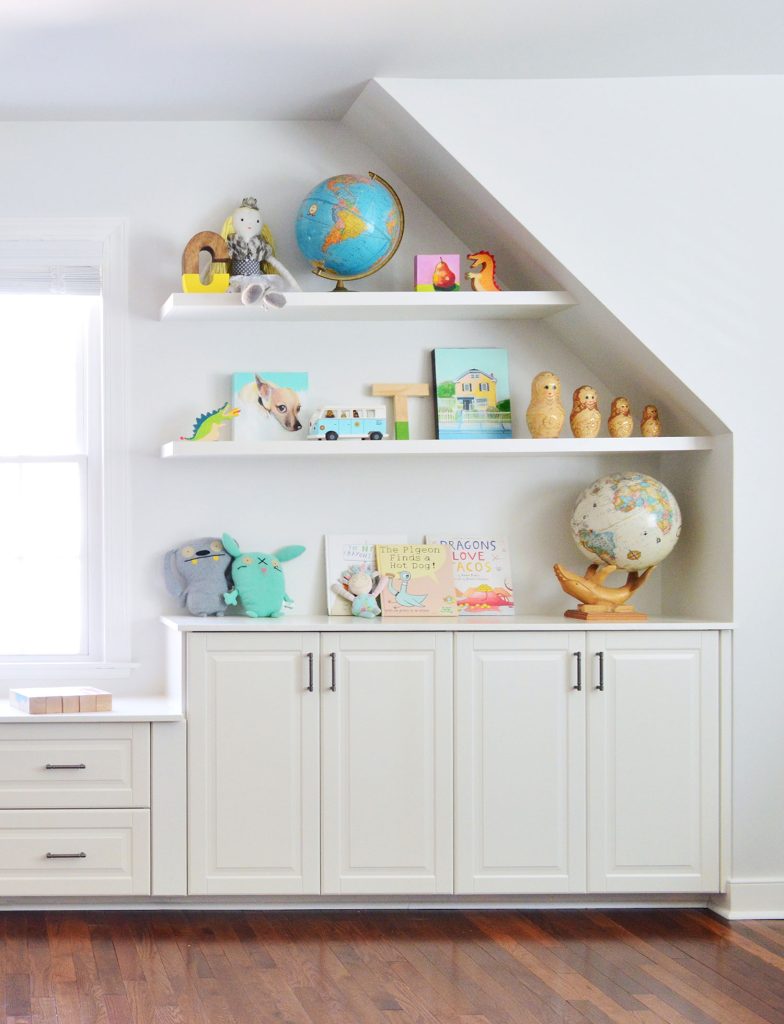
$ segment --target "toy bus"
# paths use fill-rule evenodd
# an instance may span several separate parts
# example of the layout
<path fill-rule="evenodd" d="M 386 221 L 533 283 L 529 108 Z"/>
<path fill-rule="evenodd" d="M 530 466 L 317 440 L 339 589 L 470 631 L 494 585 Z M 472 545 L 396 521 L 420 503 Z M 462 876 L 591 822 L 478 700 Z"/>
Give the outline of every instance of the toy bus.
<path fill-rule="evenodd" d="M 342 438 L 380 440 L 389 436 L 386 432 L 386 409 L 385 405 L 372 407 L 355 405 L 353 406 L 324 406 L 314 412 L 309 421 L 308 439 L 335 441 Z"/>

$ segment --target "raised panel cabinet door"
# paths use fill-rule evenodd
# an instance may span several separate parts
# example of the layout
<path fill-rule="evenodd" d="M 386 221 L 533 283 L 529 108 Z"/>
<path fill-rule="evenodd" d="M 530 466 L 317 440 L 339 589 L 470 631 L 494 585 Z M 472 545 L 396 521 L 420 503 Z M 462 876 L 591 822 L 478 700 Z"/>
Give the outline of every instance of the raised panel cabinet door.
<path fill-rule="evenodd" d="M 713 892 L 719 889 L 719 688 L 718 635 L 714 632 L 621 632 L 589 632 L 588 750 L 589 890 L 599 892 Z"/>
<path fill-rule="evenodd" d="M 318 635 L 314 634 L 206 634 L 192 634 L 188 650 L 188 794 L 189 892 L 195 894 L 315 894 L 319 892 L 319 755 Z"/>
<path fill-rule="evenodd" d="M 457 893 L 564 893 L 585 891 L 585 718 L 584 633 L 580 632 L 524 633 L 467 633 L 456 636 L 455 665 L 455 887 Z"/>
<path fill-rule="evenodd" d="M 358 633 L 322 634 L 322 893 L 385 894 L 452 893 L 452 639 L 450 634 L 390 632 L 374 635 Z"/>

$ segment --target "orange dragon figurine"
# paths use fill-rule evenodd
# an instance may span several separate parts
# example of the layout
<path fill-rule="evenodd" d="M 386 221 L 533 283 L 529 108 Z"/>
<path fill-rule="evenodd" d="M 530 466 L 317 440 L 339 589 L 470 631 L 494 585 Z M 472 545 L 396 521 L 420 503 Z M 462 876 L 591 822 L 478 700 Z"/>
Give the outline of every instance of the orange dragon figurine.
<path fill-rule="evenodd" d="M 475 253 L 467 255 L 467 259 L 471 261 L 471 265 L 466 274 L 466 280 L 470 281 L 473 291 L 500 291 L 501 289 L 496 280 L 495 275 L 496 261 L 494 255 L 487 251 L 482 250 Z"/>

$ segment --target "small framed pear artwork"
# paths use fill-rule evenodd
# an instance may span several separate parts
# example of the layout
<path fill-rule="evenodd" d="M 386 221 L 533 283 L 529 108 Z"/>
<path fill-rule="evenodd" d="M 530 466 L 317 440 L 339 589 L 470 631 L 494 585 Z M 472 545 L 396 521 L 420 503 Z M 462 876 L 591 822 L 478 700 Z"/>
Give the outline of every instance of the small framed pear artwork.
<path fill-rule="evenodd" d="M 648 616 L 629 603 L 632 596 L 644 584 L 656 567 L 668 557 L 680 537 L 682 522 L 678 501 L 665 484 L 646 474 L 638 472 L 624 472 L 603 477 L 595 481 L 578 496 L 571 518 L 571 531 L 577 547 L 592 562 L 582 576 L 559 563 L 554 566 L 555 575 L 563 590 L 579 602 L 577 607 L 566 611 L 566 617 L 599 622 L 646 621 Z M 626 583 L 611 587 L 607 580 L 615 571 L 626 571 Z"/>

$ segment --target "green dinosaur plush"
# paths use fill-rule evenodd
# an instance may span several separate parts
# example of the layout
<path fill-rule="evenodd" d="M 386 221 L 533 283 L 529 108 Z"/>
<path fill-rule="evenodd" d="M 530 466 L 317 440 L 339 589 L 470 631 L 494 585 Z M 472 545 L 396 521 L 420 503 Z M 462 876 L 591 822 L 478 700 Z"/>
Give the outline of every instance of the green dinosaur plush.
<path fill-rule="evenodd" d="M 272 553 L 260 552 L 242 552 L 238 543 L 229 534 L 223 534 L 222 541 L 225 549 L 233 558 L 231 573 L 234 589 L 223 595 L 227 605 L 236 605 L 239 598 L 249 617 L 278 617 L 282 615 L 284 603 L 290 607 L 294 602 L 286 593 L 284 576 L 281 563 L 299 556 L 306 550 L 303 546 L 293 545 L 281 548 Z"/>
<path fill-rule="evenodd" d="M 221 429 L 240 413 L 240 408 L 229 408 L 229 401 L 221 407 L 211 412 L 200 414 L 196 420 L 190 437 L 181 436 L 179 440 L 196 441 L 219 441 Z"/>

